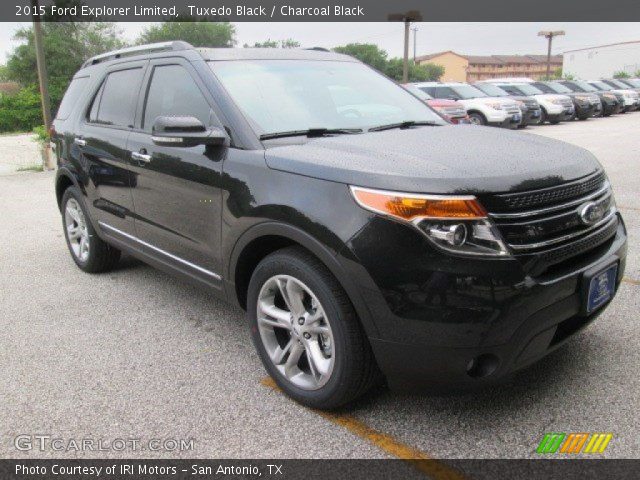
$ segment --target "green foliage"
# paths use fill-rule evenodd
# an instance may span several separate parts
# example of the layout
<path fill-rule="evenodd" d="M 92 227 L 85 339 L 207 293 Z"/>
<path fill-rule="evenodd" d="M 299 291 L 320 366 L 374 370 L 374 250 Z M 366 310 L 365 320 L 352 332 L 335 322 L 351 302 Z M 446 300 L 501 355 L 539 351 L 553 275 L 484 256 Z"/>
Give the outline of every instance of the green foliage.
<path fill-rule="evenodd" d="M 624 71 L 618 71 L 613 74 L 613 78 L 620 79 L 631 78 L 631 75 L 628 73 Z"/>
<path fill-rule="evenodd" d="M 49 141 L 49 134 L 44 125 L 39 125 L 35 127 L 34 127 L 32 131 L 36 136 L 35 141 L 39 142 L 40 143 L 45 143 Z"/>
<path fill-rule="evenodd" d="M 262 42 L 256 42 L 252 45 L 246 44 L 246 43 L 242 46 L 245 48 L 300 48 L 300 43 L 290 38 L 282 40 L 274 40 L 268 39 Z"/>
<path fill-rule="evenodd" d="M 32 85 L 24 88 L 14 95 L 8 95 L 0 96 L 0 132 L 29 131 L 35 126 L 42 123 L 40 96 L 36 86 Z"/>
<path fill-rule="evenodd" d="M 377 70 L 398 81 L 402 81 L 403 61 L 401 58 L 394 58 L 388 59 L 388 53 L 374 44 L 366 44 L 354 43 L 334 48 L 336 52 L 352 56 L 369 65 Z M 409 63 L 409 81 L 436 81 L 440 79 L 444 73 L 444 67 L 433 64 L 428 64 L 418 65 L 411 61 Z"/>
<path fill-rule="evenodd" d="M 636 73 L 635 71 L 633 76 L 636 77 L 640 77 L 640 70 L 637 70 Z"/>
<path fill-rule="evenodd" d="M 140 35 L 136 41 L 137 44 L 142 44 L 168 41 L 181 40 L 189 43 L 195 47 L 231 47 L 236 44 L 235 35 L 235 28 L 230 22 L 212 22 L 192 20 L 190 21 L 170 21 L 152 25 L 146 28 Z M 186 20 L 186 17 L 181 17 L 177 20 Z"/>
<path fill-rule="evenodd" d="M 9 80 L 8 75 L 7 66 L 5 65 L 0 65 L 0 82 L 5 82 Z"/>
<path fill-rule="evenodd" d="M 374 68 L 379 71 L 384 72 L 387 66 L 387 51 L 380 49 L 376 44 L 370 44 L 352 43 L 344 46 L 340 46 L 333 49 L 335 52 L 349 55 Z"/>

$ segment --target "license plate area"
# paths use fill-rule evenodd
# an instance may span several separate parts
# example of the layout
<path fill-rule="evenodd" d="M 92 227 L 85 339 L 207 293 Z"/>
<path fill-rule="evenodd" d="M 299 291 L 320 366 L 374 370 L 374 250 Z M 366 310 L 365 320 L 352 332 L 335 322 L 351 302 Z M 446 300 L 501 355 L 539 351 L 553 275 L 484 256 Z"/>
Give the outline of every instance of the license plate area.
<path fill-rule="evenodd" d="M 615 293 L 618 268 L 618 263 L 616 262 L 605 267 L 585 273 L 583 281 L 583 287 L 584 293 L 583 297 L 584 313 L 588 314 L 592 313 L 606 304 L 612 299 Z"/>

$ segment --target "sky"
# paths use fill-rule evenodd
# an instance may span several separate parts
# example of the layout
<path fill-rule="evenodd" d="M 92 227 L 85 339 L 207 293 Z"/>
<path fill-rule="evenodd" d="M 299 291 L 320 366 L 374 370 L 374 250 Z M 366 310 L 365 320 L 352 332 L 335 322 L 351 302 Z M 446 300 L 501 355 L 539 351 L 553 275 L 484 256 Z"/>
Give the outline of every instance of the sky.
<path fill-rule="evenodd" d="M 553 53 L 561 53 L 567 50 L 640 39 L 640 23 L 556 23 L 552 22 L 508 23 L 471 22 L 459 23 L 414 23 L 417 28 L 417 56 L 453 49 L 456 53 L 475 55 L 510 54 L 546 54 L 546 39 L 536 36 L 539 30 L 564 30 L 567 35 L 554 39 Z M 348 43 L 375 43 L 388 52 L 390 56 L 403 56 L 403 23 L 313 23 L 309 22 L 283 23 L 234 22 L 239 46 L 269 39 L 276 40 L 292 38 L 300 42 L 303 47 L 319 46 L 329 48 Z M 12 38 L 15 31 L 22 26 L 28 27 L 29 23 L 8 23 L 0 23 L 0 64 L 5 63 L 7 54 L 18 44 Z M 117 23 L 125 40 L 132 40 L 149 24 L 141 23 Z M 413 55 L 413 35 L 410 44 L 410 55 Z"/>

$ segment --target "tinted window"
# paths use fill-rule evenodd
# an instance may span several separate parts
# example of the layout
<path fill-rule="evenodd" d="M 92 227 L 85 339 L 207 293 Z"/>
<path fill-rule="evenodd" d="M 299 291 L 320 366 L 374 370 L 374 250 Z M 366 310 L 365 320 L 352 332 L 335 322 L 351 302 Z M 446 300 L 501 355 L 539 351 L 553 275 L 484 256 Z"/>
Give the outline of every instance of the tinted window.
<path fill-rule="evenodd" d="M 79 99 L 85 88 L 89 77 L 81 77 L 73 79 L 68 87 L 58 110 L 56 118 L 64 120 L 68 117 Z"/>
<path fill-rule="evenodd" d="M 158 66 L 154 70 L 148 92 L 144 117 L 144 129 L 150 130 L 156 118 L 160 116 L 192 116 L 197 118 L 207 127 L 210 122 L 210 108 L 207 101 L 190 75 L 184 68 L 178 65 Z"/>
<path fill-rule="evenodd" d="M 102 94 L 97 96 L 94 102 L 99 101 L 97 115 L 94 121 L 97 123 L 124 127 L 133 126 L 136 102 L 143 71 L 142 68 L 136 68 L 109 73 L 101 88 Z M 92 105 L 92 112 L 95 110 Z"/>
<path fill-rule="evenodd" d="M 89 117 L 88 117 L 90 122 L 97 122 L 98 109 L 100 104 L 100 101 L 104 87 L 104 81 L 99 90 L 95 96 L 93 100 L 91 108 L 89 113 Z"/>
<path fill-rule="evenodd" d="M 458 98 L 458 94 L 457 96 L 452 89 L 448 87 L 436 87 L 434 92 L 436 98 L 447 99 L 453 97 Z"/>

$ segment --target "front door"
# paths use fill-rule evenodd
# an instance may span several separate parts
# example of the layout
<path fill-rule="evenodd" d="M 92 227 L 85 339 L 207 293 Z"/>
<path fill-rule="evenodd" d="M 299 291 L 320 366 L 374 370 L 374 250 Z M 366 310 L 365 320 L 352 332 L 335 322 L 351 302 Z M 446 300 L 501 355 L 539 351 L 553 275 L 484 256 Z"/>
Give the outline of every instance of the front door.
<path fill-rule="evenodd" d="M 139 109 L 140 123 L 130 135 L 127 147 L 131 153 L 136 180 L 132 192 L 136 218 L 135 222 L 137 235 L 157 257 L 189 272 L 214 285 L 220 285 L 222 267 L 220 257 L 221 189 L 222 163 L 228 147 L 217 146 L 173 147 L 153 144 L 151 133 L 154 120 L 160 116 L 194 116 L 207 126 L 217 122 L 213 118 L 209 95 L 189 63 L 180 59 L 162 59 L 151 63 L 145 82 L 146 92 L 143 106 Z"/>

